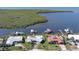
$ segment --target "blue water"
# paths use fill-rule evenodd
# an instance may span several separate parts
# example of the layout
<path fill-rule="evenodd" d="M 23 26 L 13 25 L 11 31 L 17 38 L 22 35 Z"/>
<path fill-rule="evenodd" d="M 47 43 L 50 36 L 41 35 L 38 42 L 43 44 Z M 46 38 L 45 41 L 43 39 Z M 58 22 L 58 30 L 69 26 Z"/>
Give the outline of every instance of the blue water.
<path fill-rule="evenodd" d="M 55 10 L 70 10 L 75 11 L 73 13 L 69 12 L 53 13 L 43 13 L 39 15 L 45 16 L 48 21 L 49 22 L 44 23 L 31 26 L 28 27 L 24 29 L 23 28 L 21 29 L 0 29 L 0 35 L 8 34 L 12 32 L 21 31 L 22 31 L 28 34 L 30 31 L 30 29 L 33 29 L 31 28 L 35 29 L 40 33 L 45 32 L 43 31 L 47 28 L 50 28 L 56 32 L 57 31 L 60 29 L 64 30 L 62 29 L 67 28 L 73 29 L 72 30 L 73 32 L 78 33 L 79 33 L 79 8 L 77 7 L 55 7 L 57 8 L 53 7 L 48 8 L 50 7 L 45 7 L 41 8 L 43 7 L 39 7 L 35 8 L 37 7 L 33 7 L 23 8 L 25 7 L 21 8 L 23 7 L 18 8 L 14 7 L 16 8 L 7 8 L 3 7 L 5 8 L 0 8 L 1 9 L 42 9 Z"/>

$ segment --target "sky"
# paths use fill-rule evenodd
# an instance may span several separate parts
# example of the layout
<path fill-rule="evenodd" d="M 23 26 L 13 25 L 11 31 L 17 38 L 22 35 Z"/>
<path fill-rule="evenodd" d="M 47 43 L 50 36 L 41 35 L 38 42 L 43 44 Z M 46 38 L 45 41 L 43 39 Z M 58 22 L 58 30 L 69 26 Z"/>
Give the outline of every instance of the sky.
<path fill-rule="evenodd" d="M 0 7 L 0 9 L 40 9 L 53 10 L 70 10 L 75 11 L 79 11 L 79 7 Z"/>

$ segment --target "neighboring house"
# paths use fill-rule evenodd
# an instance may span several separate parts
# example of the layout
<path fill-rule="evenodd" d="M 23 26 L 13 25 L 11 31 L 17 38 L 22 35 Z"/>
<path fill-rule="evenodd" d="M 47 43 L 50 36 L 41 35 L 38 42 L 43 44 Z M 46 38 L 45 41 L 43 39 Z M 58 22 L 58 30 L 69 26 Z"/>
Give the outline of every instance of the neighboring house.
<path fill-rule="evenodd" d="M 22 42 L 23 41 L 23 37 L 21 36 L 11 36 L 7 39 L 6 44 L 7 45 L 12 45 L 16 43 L 16 42 L 19 43 L 17 42 Z"/>
<path fill-rule="evenodd" d="M 27 36 L 26 42 L 30 42 L 30 43 L 34 42 L 39 43 L 43 41 L 43 36 L 41 35 L 37 35 L 33 36 Z"/>
<path fill-rule="evenodd" d="M 77 43 L 75 44 L 79 45 L 79 34 L 72 34 L 74 35 L 70 34 L 68 35 L 68 39 L 73 39 L 74 43 Z"/>
<path fill-rule="evenodd" d="M 79 34 L 73 34 L 75 35 L 69 34 L 68 37 L 69 39 L 73 38 L 74 42 L 74 43 L 77 47 L 79 50 Z"/>
<path fill-rule="evenodd" d="M 74 38 L 74 40 L 79 40 L 79 34 L 76 34 L 72 35 L 74 34 L 69 34 L 68 36 L 69 40 L 70 38 Z"/>
<path fill-rule="evenodd" d="M 49 37 L 47 38 L 49 43 L 58 44 L 63 44 L 63 40 L 58 36 L 54 35 L 49 35 L 51 36 L 47 36 Z"/>

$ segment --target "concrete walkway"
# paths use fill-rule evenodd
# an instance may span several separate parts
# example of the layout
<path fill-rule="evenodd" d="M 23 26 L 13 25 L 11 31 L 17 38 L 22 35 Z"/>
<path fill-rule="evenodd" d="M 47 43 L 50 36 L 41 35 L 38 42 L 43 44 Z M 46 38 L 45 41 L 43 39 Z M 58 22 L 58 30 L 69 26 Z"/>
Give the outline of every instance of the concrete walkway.
<path fill-rule="evenodd" d="M 67 51 L 66 47 L 64 46 L 66 45 L 60 44 L 59 43 L 59 47 L 60 47 L 62 51 Z"/>

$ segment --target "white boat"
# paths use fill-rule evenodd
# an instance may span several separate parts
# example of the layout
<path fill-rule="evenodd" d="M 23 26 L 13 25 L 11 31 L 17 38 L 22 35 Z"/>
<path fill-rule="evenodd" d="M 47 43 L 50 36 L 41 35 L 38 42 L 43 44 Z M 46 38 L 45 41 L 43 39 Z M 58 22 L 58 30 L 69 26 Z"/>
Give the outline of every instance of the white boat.
<path fill-rule="evenodd" d="M 10 34 L 14 35 L 22 35 L 26 33 L 23 32 L 14 32 Z"/>
<path fill-rule="evenodd" d="M 45 33 L 52 33 L 52 30 L 48 28 L 47 27 L 46 31 L 43 32 Z"/>

